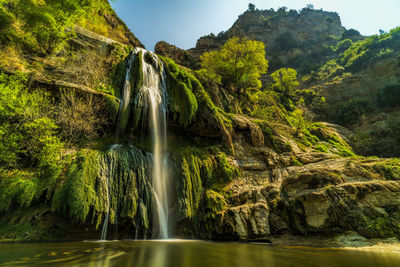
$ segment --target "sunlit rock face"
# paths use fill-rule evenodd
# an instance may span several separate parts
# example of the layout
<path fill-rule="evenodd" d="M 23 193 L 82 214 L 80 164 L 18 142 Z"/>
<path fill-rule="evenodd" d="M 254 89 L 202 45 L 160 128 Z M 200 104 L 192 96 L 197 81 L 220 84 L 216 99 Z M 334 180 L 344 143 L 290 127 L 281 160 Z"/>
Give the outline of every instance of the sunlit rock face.
<path fill-rule="evenodd" d="M 262 41 L 266 46 L 267 56 L 271 61 L 271 67 L 275 69 L 284 66 L 288 66 L 297 67 L 304 63 L 306 57 L 320 58 L 317 63 L 323 63 L 324 59 L 328 52 L 324 50 L 326 46 L 334 45 L 341 39 L 346 30 L 342 25 L 339 15 L 334 12 L 329 12 L 305 8 L 299 12 L 294 10 L 286 11 L 262 10 L 248 11 L 239 16 L 239 17 L 230 29 L 217 35 L 212 34 L 199 38 L 195 48 L 190 49 L 185 52 L 175 47 L 164 42 L 157 44 L 156 48 L 158 52 L 165 56 L 169 56 L 179 62 L 183 60 L 182 65 L 194 68 L 200 68 L 200 63 L 199 58 L 202 53 L 218 49 L 221 46 L 230 38 L 235 36 L 246 37 L 253 40 Z M 363 37 L 356 32 L 354 35 L 347 37 L 356 41 Z"/>

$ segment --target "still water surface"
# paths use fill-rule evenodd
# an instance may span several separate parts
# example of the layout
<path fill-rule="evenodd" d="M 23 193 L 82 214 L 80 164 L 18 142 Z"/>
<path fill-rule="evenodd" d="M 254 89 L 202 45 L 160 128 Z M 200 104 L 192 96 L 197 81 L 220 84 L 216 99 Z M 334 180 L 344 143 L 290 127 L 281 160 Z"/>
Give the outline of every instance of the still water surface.
<path fill-rule="evenodd" d="M 321 266 L 326 267 L 341 266 L 358 266 L 362 267 L 383 266 L 400 266 L 400 252 L 364 251 L 338 249 L 273 246 L 262 244 L 240 243 L 220 243 L 197 241 L 175 241 L 151 241 L 95 242 L 47 243 L 28 243 L 0 244 L 0 266 L 90 266 L 97 267 L 120 266 L 147 267 L 226 267 L 239 266 L 243 267 L 252 266 L 275 267 L 284 267 L 288 266 L 305 267 Z"/>

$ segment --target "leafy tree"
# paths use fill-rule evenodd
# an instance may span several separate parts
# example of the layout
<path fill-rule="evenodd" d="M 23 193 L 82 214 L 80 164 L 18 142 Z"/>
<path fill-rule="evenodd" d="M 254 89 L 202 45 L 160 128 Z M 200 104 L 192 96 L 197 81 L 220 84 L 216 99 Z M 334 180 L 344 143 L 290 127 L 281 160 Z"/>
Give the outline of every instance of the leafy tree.
<path fill-rule="evenodd" d="M 306 8 L 309 9 L 314 9 L 314 5 L 310 3 L 306 5 Z"/>
<path fill-rule="evenodd" d="M 395 84 L 391 85 L 388 85 L 381 89 L 378 93 L 378 98 L 377 98 L 379 106 L 392 108 L 400 105 L 400 84 Z"/>
<path fill-rule="evenodd" d="M 248 7 L 248 11 L 252 11 L 251 12 L 255 11 L 255 5 L 253 3 L 249 3 Z"/>
<path fill-rule="evenodd" d="M 278 8 L 277 12 L 282 15 L 286 14 L 286 13 L 288 9 L 286 6 L 281 6 L 283 7 Z"/>
<path fill-rule="evenodd" d="M 278 70 L 271 74 L 271 78 L 272 77 L 274 82 L 272 86 L 277 91 L 285 95 L 286 96 L 290 96 L 295 90 L 299 85 L 299 83 L 297 80 L 297 71 L 291 68 L 282 68 Z"/>
<path fill-rule="evenodd" d="M 275 41 L 276 43 L 276 49 L 278 49 L 285 52 L 290 50 L 298 46 L 297 41 L 290 32 L 285 32 L 280 34 L 279 34 Z"/>
<path fill-rule="evenodd" d="M 206 52 L 200 57 L 203 75 L 210 77 L 216 81 L 226 85 L 233 85 L 234 89 L 242 91 L 250 87 L 260 88 L 262 85 L 260 79 L 261 74 L 266 73 L 268 68 L 268 61 L 265 56 L 265 46 L 262 42 L 250 40 L 243 38 L 233 37 L 226 42 L 218 51 Z"/>
<path fill-rule="evenodd" d="M 51 105 L 46 94 L 39 92 L 29 92 L 25 85 L 27 81 L 25 77 L 15 76 L 9 76 L 4 74 L 0 74 L 0 121 L 2 122 L 0 126 L 0 167 L 15 167 L 19 165 L 27 165 L 28 161 L 30 166 L 38 166 L 44 171 L 57 164 L 61 148 L 64 146 L 57 136 L 57 126 L 53 120 L 48 117 L 51 112 Z"/>
<path fill-rule="evenodd" d="M 356 30 L 352 28 L 350 29 L 349 29 L 343 32 L 341 39 L 343 40 L 346 39 L 350 39 L 352 38 L 361 36 L 359 32 L 359 31 Z"/>
<path fill-rule="evenodd" d="M 345 39 L 341 41 L 336 45 L 335 51 L 337 52 L 341 52 L 339 53 L 343 52 L 350 47 L 353 43 L 351 39 Z"/>

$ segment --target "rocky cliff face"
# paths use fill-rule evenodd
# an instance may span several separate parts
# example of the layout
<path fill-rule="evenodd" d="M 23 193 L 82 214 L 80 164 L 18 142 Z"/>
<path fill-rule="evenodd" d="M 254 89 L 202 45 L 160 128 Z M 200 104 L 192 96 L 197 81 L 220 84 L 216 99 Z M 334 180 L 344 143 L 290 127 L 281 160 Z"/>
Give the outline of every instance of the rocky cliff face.
<path fill-rule="evenodd" d="M 202 52 L 216 49 L 232 36 L 244 36 L 265 42 L 273 66 L 300 66 L 305 58 L 313 58 L 314 53 L 320 54 L 312 64 L 321 64 L 334 54 L 324 54 L 327 46 L 335 45 L 342 38 L 362 39 L 357 33 L 350 34 L 343 28 L 336 13 L 305 9 L 300 12 L 280 10 L 276 11 L 249 11 L 240 16 L 230 30 L 217 36 L 201 37 L 194 49 L 185 51 L 164 42 L 157 43 L 155 51 L 165 57 L 160 59 L 164 67 L 169 99 L 168 112 L 168 155 L 173 183 L 170 189 L 173 198 L 169 214 L 175 219 L 173 232 L 177 237 L 222 240 L 252 240 L 276 242 L 287 237 L 303 238 L 310 236 L 333 238 L 349 231 L 368 238 L 400 237 L 398 222 L 400 215 L 400 165 L 399 160 L 357 157 L 349 143 L 354 136 L 347 128 L 329 123 L 311 123 L 301 132 L 293 124 L 250 118 L 231 105 L 238 102 L 230 91 L 205 82 L 188 68 L 198 69 L 198 58 Z M 14 61 L 0 61 L 1 70 L 14 78 L 19 68 L 31 76 L 25 86 L 31 90 L 43 89 L 52 94 L 52 110 L 60 109 L 65 92 L 78 92 L 71 105 L 77 107 L 60 121 L 56 115 L 54 121 L 63 132 L 69 115 L 75 120 L 88 121 L 105 115 L 106 119 L 95 138 L 87 138 L 80 142 L 71 141 L 59 152 L 61 160 L 54 176 L 47 178 L 33 161 L 27 169 L 25 160 L 17 167 L 1 169 L 0 196 L 0 238 L 13 240 L 58 239 L 78 240 L 99 238 L 102 223 L 108 212 L 113 238 L 152 238 L 152 220 L 153 212 L 151 174 L 153 164 L 148 142 L 137 118 L 134 97 L 127 101 L 133 106 L 123 113 L 118 113 L 122 90 L 132 47 L 142 46 L 113 13 L 104 13 L 107 33 L 82 22 L 71 30 L 75 33 L 57 53 L 18 55 Z M 331 108 L 335 103 L 362 95 L 374 94 L 389 80 L 394 82 L 398 72 L 397 60 L 386 58 L 360 71 L 319 81 L 310 81 L 304 86 L 322 92 Z M 141 51 L 134 62 L 128 80 L 131 91 L 136 93 L 143 81 L 140 61 L 155 62 L 149 53 Z M 114 146 L 117 114 L 124 119 L 131 117 L 116 146 Z M 79 109 L 94 104 L 80 105 L 80 100 L 93 97 L 103 104 L 89 114 Z M 323 118 L 331 118 L 336 111 L 332 109 L 314 109 Z M 8 47 L 3 45 L 1 53 L 6 54 Z"/>
<path fill-rule="evenodd" d="M 347 31 L 341 24 L 340 18 L 337 13 L 305 8 L 299 12 L 295 10 L 288 11 L 281 9 L 277 11 L 271 10 L 264 10 L 248 11 L 239 16 L 239 17 L 230 29 L 225 32 L 221 32 L 217 36 L 213 34 L 201 37 L 197 42 L 196 47 L 191 49 L 187 50 L 188 60 L 188 66 L 198 68 L 199 66 L 199 58 L 202 53 L 209 51 L 216 50 L 230 38 L 235 36 L 246 37 L 253 40 L 262 41 L 266 46 L 266 50 L 267 58 L 270 59 L 271 68 L 276 69 L 282 67 L 301 67 L 303 72 L 307 72 L 314 67 L 324 62 L 324 57 L 331 56 L 331 52 L 328 47 L 336 44 Z M 354 40 L 358 40 L 363 37 L 356 33 L 349 37 Z M 174 53 L 170 54 L 174 60 L 176 58 Z M 166 47 L 165 42 L 162 46 Z M 182 53 L 180 51 L 177 56 Z"/>

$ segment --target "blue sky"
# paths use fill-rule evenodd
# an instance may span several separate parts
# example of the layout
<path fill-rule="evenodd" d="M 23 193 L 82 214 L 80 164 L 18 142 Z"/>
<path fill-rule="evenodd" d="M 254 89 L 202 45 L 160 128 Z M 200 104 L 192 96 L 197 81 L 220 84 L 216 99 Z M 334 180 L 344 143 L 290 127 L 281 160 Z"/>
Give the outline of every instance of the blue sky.
<path fill-rule="evenodd" d="M 218 33 L 229 29 L 240 14 L 246 10 L 249 2 L 254 3 L 258 9 L 276 8 L 283 6 L 298 10 L 304 7 L 309 3 L 313 4 L 314 8 L 338 12 L 345 27 L 357 29 L 363 35 L 377 34 L 380 28 L 387 31 L 400 25 L 400 0 L 381 0 L 377 1 L 367 0 L 117 0 L 111 3 L 117 14 L 121 17 L 131 30 L 149 50 L 153 50 L 156 43 L 163 40 L 185 49 L 194 47 L 198 38 L 209 33 Z"/>

